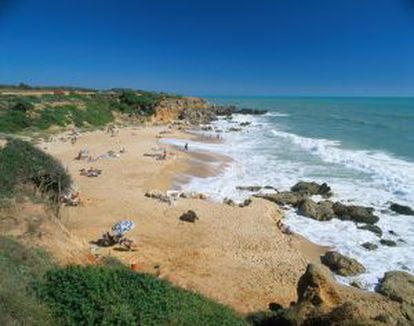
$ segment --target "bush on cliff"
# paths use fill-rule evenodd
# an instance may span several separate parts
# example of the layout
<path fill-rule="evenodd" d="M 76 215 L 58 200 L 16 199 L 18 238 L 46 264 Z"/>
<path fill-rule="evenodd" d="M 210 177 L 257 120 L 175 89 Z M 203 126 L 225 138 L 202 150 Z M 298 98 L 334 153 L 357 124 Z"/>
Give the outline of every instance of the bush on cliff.
<path fill-rule="evenodd" d="M 80 324 L 133 325 L 245 325 L 245 321 L 237 316 L 231 309 L 213 302 L 199 295 L 173 286 L 167 282 L 145 274 L 139 274 L 123 267 L 116 266 L 111 268 L 100 266 L 73 266 L 54 270 L 47 272 L 44 283 L 39 287 L 39 295 L 61 320 L 63 324 L 74 325 Z"/>
<path fill-rule="evenodd" d="M 72 181 L 70 176 L 59 161 L 28 142 L 16 139 L 10 139 L 4 148 L 0 150 L 0 196 L 11 196 L 18 189 L 20 189 L 26 185 L 33 186 L 44 194 L 48 195 L 56 202 L 59 193 L 67 190 L 70 186 Z"/>
<path fill-rule="evenodd" d="M 155 114 L 155 107 L 158 105 L 162 98 L 162 95 L 157 93 L 151 92 L 142 92 L 138 93 L 134 91 L 130 90 L 125 90 L 120 93 L 119 98 L 121 106 L 120 105 L 120 110 L 125 112 L 132 113 L 136 113 L 142 115 L 149 116 Z"/>

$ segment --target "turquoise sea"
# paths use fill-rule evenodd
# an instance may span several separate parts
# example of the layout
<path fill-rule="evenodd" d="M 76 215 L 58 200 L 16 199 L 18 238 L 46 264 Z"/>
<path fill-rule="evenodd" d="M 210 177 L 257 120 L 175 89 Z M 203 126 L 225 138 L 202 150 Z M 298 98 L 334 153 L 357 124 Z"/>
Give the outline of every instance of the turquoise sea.
<path fill-rule="evenodd" d="M 232 104 L 242 108 L 266 109 L 269 113 L 259 116 L 236 115 L 232 121 L 221 119 L 213 123 L 215 131 L 220 130 L 223 144 L 210 144 L 190 141 L 190 149 L 217 152 L 230 156 L 233 160 L 231 165 L 218 176 L 207 178 L 193 178 L 185 188 L 206 193 L 214 200 L 222 201 L 226 196 L 237 201 L 252 195 L 236 189 L 236 186 L 269 185 L 285 191 L 300 180 L 326 182 L 331 186 L 335 194 L 332 200 L 374 207 L 376 215 L 380 217 L 378 224 L 384 232 L 383 238 L 396 241 L 397 247 L 387 247 L 380 244 L 380 238 L 371 232 L 357 229 L 356 223 L 334 219 L 323 223 L 300 215 L 293 210 L 287 211 L 285 221 L 299 233 L 316 243 L 333 247 L 346 255 L 356 258 L 366 266 L 368 272 L 353 278 L 339 278 L 344 282 L 359 281 L 368 289 L 372 289 L 386 270 L 399 270 L 414 271 L 414 217 L 395 214 L 389 210 L 390 201 L 414 207 L 414 98 L 340 98 L 240 97 L 209 97 L 208 101 L 218 104 Z M 360 245 L 367 241 L 373 242 L 380 247 L 374 251 L 368 251 Z M 240 122 L 252 123 L 238 132 L 231 132 L 231 127 L 240 127 Z"/>
<path fill-rule="evenodd" d="M 414 98 L 392 97 L 366 97 L 362 98 L 342 97 L 230 97 L 213 97 L 208 99 L 214 103 L 227 104 L 233 104 L 241 107 L 258 108 L 285 115 L 284 119 L 280 119 L 276 116 L 272 121 L 285 131 L 294 133 L 305 137 L 329 139 L 339 141 L 342 147 L 352 149 L 379 150 L 414 162 Z"/>

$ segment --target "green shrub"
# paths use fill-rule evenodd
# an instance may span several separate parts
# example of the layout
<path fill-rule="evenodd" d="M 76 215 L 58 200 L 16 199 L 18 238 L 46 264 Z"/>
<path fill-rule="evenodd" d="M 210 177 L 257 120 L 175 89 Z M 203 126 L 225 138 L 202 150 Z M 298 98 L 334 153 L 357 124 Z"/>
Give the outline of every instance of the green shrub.
<path fill-rule="evenodd" d="M 68 189 L 71 184 L 71 178 L 59 161 L 58 161 L 51 156 L 29 143 L 18 139 L 10 139 L 5 147 L 0 150 L 0 193 L 12 195 L 17 186 L 28 184 L 32 184 L 38 188 L 43 194 L 49 194 L 56 202 L 59 193 Z"/>
<path fill-rule="evenodd" d="M 119 97 L 120 103 L 129 107 L 130 107 L 133 112 L 143 115 L 147 116 L 155 114 L 155 107 L 158 105 L 162 98 L 160 94 L 152 92 L 142 92 L 138 93 L 134 91 L 130 90 L 125 90 L 120 93 Z"/>
<path fill-rule="evenodd" d="M 52 324 L 52 315 L 46 306 L 40 303 L 37 298 L 35 292 L 31 290 L 34 283 L 40 282 L 45 272 L 54 265 L 50 256 L 44 251 L 37 249 L 29 249 L 23 246 L 13 238 L 0 235 L 0 325 L 47 325 Z"/>
<path fill-rule="evenodd" d="M 89 266 L 85 267 L 76 266 L 50 270 L 46 275 L 44 283 L 39 286 L 38 291 L 40 297 L 65 324 L 70 325 L 90 325 L 94 324 L 105 325 L 239 325 L 246 325 L 245 321 L 236 315 L 231 309 L 213 302 L 199 295 L 173 286 L 167 282 L 145 274 L 139 274 L 128 269 L 120 267 Z"/>
<path fill-rule="evenodd" d="M 72 106 L 66 106 L 62 107 L 47 107 L 43 109 L 39 118 L 34 121 L 34 126 L 40 129 L 47 129 L 54 125 L 58 126 L 63 127 L 67 125 L 72 122 L 72 116 L 74 111 L 76 111 L 76 107 Z"/>
<path fill-rule="evenodd" d="M 19 132 L 20 131 L 24 129 L 29 127 L 31 124 L 30 120 L 27 116 L 25 112 L 23 111 L 8 110 L 0 115 L 0 132 L 9 133 Z"/>
<path fill-rule="evenodd" d="M 26 100 L 19 100 L 12 108 L 12 110 L 16 111 L 27 112 L 34 109 L 34 105 L 30 102 Z"/>

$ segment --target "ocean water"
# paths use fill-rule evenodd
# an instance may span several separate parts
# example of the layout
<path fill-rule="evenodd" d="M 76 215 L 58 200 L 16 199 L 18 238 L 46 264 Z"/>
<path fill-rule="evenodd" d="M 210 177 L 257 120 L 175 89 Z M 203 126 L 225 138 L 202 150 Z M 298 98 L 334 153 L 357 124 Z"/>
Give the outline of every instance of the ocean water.
<path fill-rule="evenodd" d="M 226 197 L 241 201 L 252 194 L 237 190 L 235 186 L 269 185 L 281 190 L 287 190 L 299 180 L 325 182 L 331 186 L 335 194 L 333 199 L 349 204 L 367 205 L 375 208 L 375 214 L 381 218 L 378 224 L 383 230 L 383 238 L 397 241 L 397 247 L 389 247 L 381 245 L 377 236 L 368 231 L 359 230 L 353 222 L 336 220 L 321 222 L 297 215 L 293 209 L 287 212 L 285 222 L 305 237 L 318 244 L 330 246 L 344 254 L 357 259 L 367 268 L 366 273 L 350 278 L 337 278 L 346 284 L 357 279 L 367 289 L 373 289 L 385 272 L 391 270 L 403 270 L 414 273 L 414 216 L 399 215 L 388 210 L 390 201 L 414 207 L 414 98 L 293 98 L 226 97 L 222 98 L 209 98 L 210 102 L 220 104 L 233 104 L 237 106 L 269 110 L 267 114 L 260 116 L 235 115 L 233 121 L 221 120 L 214 122 L 215 129 L 223 130 L 222 136 L 225 142 L 218 144 L 209 144 L 198 142 L 189 142 L 190 150 L 199 150 L 223 153 L 233 158 L 232 165 L 220 175 L 208 178 L 193 178 L 185 188 L 209 194 L 213 200 L 221 200 Z M 240 132 L 228 132 L 229 128 L 238 126 L 240 122 L 252 122 Z M 366 240 L 379 245 L 377 250 L 369 251 L 361 246 Z M 170 143 L 181 145 L 182 141 L 170 139 Z"/>

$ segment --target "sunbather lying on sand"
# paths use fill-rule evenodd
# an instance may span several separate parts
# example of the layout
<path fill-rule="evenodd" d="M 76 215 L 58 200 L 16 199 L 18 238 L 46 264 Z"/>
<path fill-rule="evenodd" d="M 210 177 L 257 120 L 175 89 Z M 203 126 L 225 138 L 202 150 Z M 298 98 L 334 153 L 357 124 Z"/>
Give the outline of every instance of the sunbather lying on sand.
<path fill-rule="evenodd" d="M 80 196 L 79 192 L 72 192 L 68 194 L 66 194 L 61 196 L 61 201 L 68 206 L 78 206 L 80 203 Z"/>
<path fill-rule="evenodd" d="M 101 175 L 102 171 L 103 170 L 99 169 L 96 168 L 91 167 L 87 170 L 84 168 L 83 167 L 80 171 L 80 175 L 81 175 L 89 177 L 99 177 L 97 176 Z"/>

